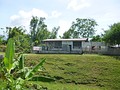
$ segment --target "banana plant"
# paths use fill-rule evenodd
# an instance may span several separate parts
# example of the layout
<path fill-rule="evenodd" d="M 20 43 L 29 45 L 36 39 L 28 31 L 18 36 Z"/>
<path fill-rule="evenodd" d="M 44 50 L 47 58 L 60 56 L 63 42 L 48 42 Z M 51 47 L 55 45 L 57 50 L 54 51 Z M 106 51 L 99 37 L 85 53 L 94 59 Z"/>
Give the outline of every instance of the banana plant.
<path fill-rule="evenodd" d="M 25 81 L 30 80 L 33 76 L 39 69 L 43 64 L 45 61 L 45 59 L 42 59 L 41 62 L 39 62 L 36 66 L 31 69 L 29 69 L 26 67 L 24 67 L 24 62 L 25 58 L 24 54 L 20 54 L 18 58 L 16 60 L 15 55 L 15 46 L 14 42 L 12 38 L 11 37 L 8 41 L 7 47 L 6 49 L 5 56 L 3 62 L 3 67 L 2 67 L 3 69 L 5 80 L 7 80 L 7 81 L 10 87 L 11 85 L 12 89 L 18 90 L 22 90 L 21 89 Z M 19 75 L 16 77 L 15 78 L 14 73 L 17 74 Z"/>
<path fill-rule="evenodd" d="M 5 54 L 4 61 L 3 59 L 5 67 L 8 73 L 10 74 L 11 71 L 13 66 L 13 62 L 15 50 L 15 46 L 14 42 L 12 38 L 11 37 L 8 41 L 8 42 Z"/>
<path fill-rule="evenodd" d="M 31 69 L 30 69 L 26 67 L 24 67 L 24 62 L 25 58 L 23 54 L 22 53 L 19 57 L 18 62 L 19 60 L 19 71 L 17 72 L 21 73 L 22 78 L 24 78 L 26 80 L 30 80 L 37 71 L 38 73 L 38 71 L 45 61 L 44 57 L 41 62 L 40 62 L 35 66 Z"/>
<path fill-rule="evenodd" d="M 42 66 L 45 61 L 45 59 L 42 60 L 42 61 L 33 68 L 26 73 L 25 77 L 27 80 L 31 79 L 36 72 L 38 72 L 40 66 Z"/>

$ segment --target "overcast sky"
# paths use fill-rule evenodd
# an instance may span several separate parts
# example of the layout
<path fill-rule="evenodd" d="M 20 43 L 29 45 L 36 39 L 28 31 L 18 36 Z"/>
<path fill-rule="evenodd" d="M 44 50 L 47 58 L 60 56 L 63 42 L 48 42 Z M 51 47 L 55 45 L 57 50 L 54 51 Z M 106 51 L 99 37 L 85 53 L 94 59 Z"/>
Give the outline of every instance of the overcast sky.
<path fill-rule="evenodd" d="M 46 18 L 45 23 L 48 25 L 48 29 L 51 31 L 52 28 L 55 27 L 60 26 L 59 35 L 62 35 L 63 32 L 68 30 L 71 25 L 72 21 L 75 21 L 76 18 L 90 18 L 95 19 L 99 26 L 97 28 L 96 26 L 97 32 L 98 35 L 104 31 L 101 29 L 108 29 L 108 26 L 114 23 L 120 22 L 120 0 L 0 0 L 0 28 L 1 28 L 5 28 L 7 26 L 21 26 L 21 25 L 26 27 L 29 33 L 29 23 L 32 15 L 33 16 L 44 17 Z M 1 35 L 3 31 L 0 29 L 0 33 Z"/>

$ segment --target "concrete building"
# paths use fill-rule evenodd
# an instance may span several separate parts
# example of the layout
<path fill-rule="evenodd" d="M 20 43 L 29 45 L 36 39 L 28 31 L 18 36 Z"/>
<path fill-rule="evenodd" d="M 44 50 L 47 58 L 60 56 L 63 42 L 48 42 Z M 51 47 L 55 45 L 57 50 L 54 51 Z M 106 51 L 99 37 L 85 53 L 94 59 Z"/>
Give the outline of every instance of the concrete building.
<path fill-rule="evenodd" d="M 43 40 L 43 45 L 40 46 L 42 47 L 36 46 L 34 46 L 33 49 L 33 53 L 68 53 L 68 54 L 70 53 L 75 54 L 90 53 L 90 54 L 95 53 L 99 54 L 114 55 L 120 55 L 120 47 L 112 46 L 109 45 L 109 46 L 103 42 L 92 42 L 87 40 L 89 39 L 85 38 L 79 38 L 77 39 L 49 39 Z"/>
<path fill-rule="evenodd" d="M 43 39 L 44 47 L 42 47 L 42 51 L 38 52 L 41 53 L 77 53 L 81 54 L 83 52 L 82 47 L 84 46 L 82 46 L 84 42 L 87 42 L 89 40 L 86 38 L 80 38 L 78 39 L 48 39 L 44 40 Z"/>

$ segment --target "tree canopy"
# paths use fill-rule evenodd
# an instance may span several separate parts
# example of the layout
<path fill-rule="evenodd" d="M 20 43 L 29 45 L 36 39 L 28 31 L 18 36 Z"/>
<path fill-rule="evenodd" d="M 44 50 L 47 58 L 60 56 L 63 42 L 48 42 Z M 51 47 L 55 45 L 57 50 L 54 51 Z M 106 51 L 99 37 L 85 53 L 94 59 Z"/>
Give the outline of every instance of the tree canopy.
<path fill-rule="evenodd" d="M 97 36 L 93 36 L 91 40 L 91 41 L 98 42 L 102 42 L 103 40 L 103 36 L 101 35 L 95 35 Z"/>
<path fill-rule="evenodd" d="M 119 23 L 115 23 L 109 27 L 109 30 L 105 31 L 105 34 L 103 40 L 107 43 L 112 44 L 110 45 L 114 45 L 118 44 L 119 46 L 120 42 L 120 21 Z"/>
<path fill-rule="evenodd" d="M 8 34 L 8 39 L 7 40 L 9 40 L 11 38 L 13 38 L 14 42 L 15 40 L 16 52 L 31 52 L 29 51 L 30 49 L 30 41 L 29 43 L 30 39 L 29 36 L 26 34 L 25 33 L 26 30 L 24 28 L 20 27 L 16 27 L 10 28 L 12 27 L 6 27 L 7 31 L 6 31 Z"/>
<path fill-rule="evenodd" d="M 54 39 L 57 38 L 58 30 L 60 29 L 59 25 L 58 27 L 54 27 L 51 32 L 49 37 L 50 39 Z"/>
<path fill-rule="evenodd" d="M 41 17 L 40 18 L 36 17 L 32 17 L 31 21 L 30 22 L 30 31 L 31 43 L 34 45 L 36 45 L 40 44 L 43 39 L 47 39 L 50 34 L 50 33 L 47 28 L 47 26 L 44 21 L 46 19 Z"/>
<path fill-rule="evenodd" d="M 42 17 L 38 18 L 39 17 L 32 17 L 31 21 L 30 22 L 30 30 L 31 44 L 33 45 L 37 45 L 41 44 L 42 40 L 47 39 L 53 39 L 57 38 L 57 34 L 60 27 L 58 26 L 59 27 L 54 27 L 51 32 L 48 30 L 47 26 L 44 21 L 46 19 Z"/>
<path fill-rule="evenodd" d="M 92 37 L 95 33 L 96 29 L 95 31 L 95 26 L 97 26 L 97 24 L 95 20 L 93 19 L 82 19 L 78 18 L 77 17 L 76 22 L 72 22 L 72 25 L 69 30 L 64 33 L 63 34 L 63 38 L 87 38 Z"/>

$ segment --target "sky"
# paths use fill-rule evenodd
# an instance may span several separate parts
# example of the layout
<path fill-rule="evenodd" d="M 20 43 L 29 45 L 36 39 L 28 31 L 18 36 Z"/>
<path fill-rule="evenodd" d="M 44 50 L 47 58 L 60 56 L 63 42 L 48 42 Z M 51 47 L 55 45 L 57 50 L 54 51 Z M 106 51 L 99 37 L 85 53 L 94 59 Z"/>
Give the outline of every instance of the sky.
<path fill-rule="evenodd" d="M 96 28 L 96 34 L 100 34 L 104 32 L 103 31 L 108 29 L 110 25 L 114 24 L 115 23 L 120 22 L 120 0 L 0 0 L 0 34 L 3 34 L 3 31 L 5 31 L 5 27 L 12 26 L 10 27 L 17 26 L 24 26 L 27 30 L 28 34 L 29 32 L 29 24 L 32 16 L 44 17 L 46 18 L 45 23 L 47 24 L 49 31 L 51 31 L 53 27 L 57 27 L 60 26 L 60 31 L 59 29 L 58 35 L 62 35 L 63 33 L 69 29 L 72 24 L 72 22 L 76 20 L 76 18 L 88 18 L 93 19 L 97 22 L 98 26 Z"/>

